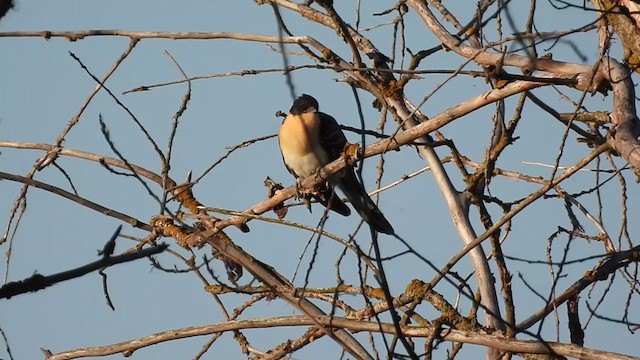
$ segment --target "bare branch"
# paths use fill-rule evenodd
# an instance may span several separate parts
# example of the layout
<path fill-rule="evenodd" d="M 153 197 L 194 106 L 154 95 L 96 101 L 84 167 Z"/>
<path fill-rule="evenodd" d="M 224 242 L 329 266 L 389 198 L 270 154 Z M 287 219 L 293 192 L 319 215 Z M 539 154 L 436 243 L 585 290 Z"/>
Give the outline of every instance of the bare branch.
<path fill-rule="evenodd" d="M 124 353 L 130 354 L 138 349 L 168 341 L 223 332 L 240 329 L 265 328 L 291 326 L 309 326 L 320 325 L 336 329 L 347 329 L 354 331 L 382 332 L 391 334 L 395 332 L 393 324 L 385 323 L 367 322 L 338 317 L 318 316 L 311 318 L 304 316 L 290 316 L 286 317 L 274 317 L 263 319 L 256 319 L 236 320 L 215 324 L 177 329 L 161 332 L 141 338 L 105 346 L 81 349 L 54 354 L 47 354 L 47 360 L 65 360 L 83 357 L 102 356 Z M 442 330 L 440 334 L 435 335 L 442 340 L 487 346 L 507 352 L 511 352 L 575 357 L 587 360 L 599 360 L 604 358 L 615 360 L 639 360 L 639 357 L 629 356 L 562 343 L 530 341 L 513 339 L 498 336 L 458 330 Z M 405 326 L 403 330 L 404 335 L 410 337 L 428 337 L 433 335 L 434 326 Z"/>
<path fill-rule="evenodd" d="M 94 271 L 107 267 L 122 263 L 136 260 L 161 253 L 168 248 L 169 244 L 162 244 L 133 252 L 115 256 L 111 256 L 110 251 L 105 251 L 101 259 L 77 268 L 54 274 L 48 276 L 37 274 L 23 280 L 7 283 L 0 288 L 0 299 L 8 299 L 14 296 L 30 292 L 35 292 L 64 281 L 80 277 Z M 115 233 L 105 246 L 111 248 L 120 230 L 119 226 Z"/>
<path fill-rule="evenodd" d="M 135 227 L 149 231 L 153 230 L 151 226 L 133 217 L 105 207 L 91 201 L 59 188 L 36 180 L 30 179 L 26 177 L 0 172 L 0 179 L 4 179 L 22 183 L 28 186 L 42 189 L 50 192 L 75 202 L 86 207 L 103 214 L 123 221 Z"/>
<path fill-rule="evenodd" d="M 603 262 L 592 270 L 587 272 L 582 278 L 577 281 L 560 295 L 553 299 L 545 306 L 517 325 L 518 331 L 524 331 L 536 323 L 545 316 L 583 290 L 592 283 L 599 281 L 606 280 L 610 274 L 621 268 L 628 266 L 631 263 L 640 261 L 639 255 L 640 245 L 625 251 L 615 253 L 611 255 Z"/>

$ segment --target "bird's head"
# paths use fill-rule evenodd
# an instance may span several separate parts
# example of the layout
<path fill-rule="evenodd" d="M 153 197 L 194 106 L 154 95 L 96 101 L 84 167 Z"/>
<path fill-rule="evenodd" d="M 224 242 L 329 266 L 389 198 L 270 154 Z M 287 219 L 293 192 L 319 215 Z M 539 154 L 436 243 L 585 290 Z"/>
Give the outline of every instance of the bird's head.
<path fill-rule="evenodd" d="M 298 115 L 309 112 L 317 112 L 319 109 L 319 105 L 316 99 L 309 95 L 305 94 L 296 99 L 293 104 L 289 112 L 294 115 Z"/>

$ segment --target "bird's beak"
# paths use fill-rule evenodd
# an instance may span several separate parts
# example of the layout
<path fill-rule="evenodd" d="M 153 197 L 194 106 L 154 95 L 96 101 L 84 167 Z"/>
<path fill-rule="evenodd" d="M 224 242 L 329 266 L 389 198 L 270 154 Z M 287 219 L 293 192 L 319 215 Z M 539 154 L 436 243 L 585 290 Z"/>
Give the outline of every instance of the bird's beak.
<path fill-rule="evenodd" d="M 304 111 L 306 112 L 313 113 L 317 112 L 317 109 L 315 107 L 311 107 L 306 110 Z"/>

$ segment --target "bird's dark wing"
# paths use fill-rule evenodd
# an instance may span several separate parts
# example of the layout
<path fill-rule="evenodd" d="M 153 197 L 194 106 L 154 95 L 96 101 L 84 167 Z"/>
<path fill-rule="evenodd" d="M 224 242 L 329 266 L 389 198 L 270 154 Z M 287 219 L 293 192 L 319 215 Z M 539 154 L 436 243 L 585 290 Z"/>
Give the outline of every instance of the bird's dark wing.
<path fill-rule="evenodd" d="M 347 143 L 347 140 L 338 123 L 333 117 L 320 111 L 318 114 L 320 118 L 319 139 L 321 147 L 324 149 L 327 154 L 330 161 L 331 162 L 339 158 L 342 154 Z"/>
<path fill-rule="evenodd" d="M 362 184 L 358 179 L 352 167 L 347 167 L 333 177 L 330 182 L 340 187 L 359 215 L 377 231 L 386 234 L 394 234 L 394 229 L 367 193 Z M 333 161 L 342 156 L 347 140 L 339 125 L 335 119 L 327 114 L 319 113 L 321 121 L 319 132 L 320 140 L 320 144 L 327 154 L 330 161 Z"/>

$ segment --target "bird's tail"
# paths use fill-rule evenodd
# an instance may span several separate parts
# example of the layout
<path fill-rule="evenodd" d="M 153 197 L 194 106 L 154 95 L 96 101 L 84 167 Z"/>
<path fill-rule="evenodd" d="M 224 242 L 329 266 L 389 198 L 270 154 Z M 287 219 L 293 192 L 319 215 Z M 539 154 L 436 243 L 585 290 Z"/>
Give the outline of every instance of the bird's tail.
<path fill-rule="evenodd" d="M 326 188 L 318 189 L 318 193 L 314 197 L 317 201 L 327 208 L 331 210 L 344 216 L 350 216 L 351 212 L 350 208 L 344 203 L 329 184 L 325 184 Z"/>
<path fill-rule="evenodd" d="M 363 186 L 358 180 L 353 170 L 354 169 L 345 169 L 344 173 L 337 185 L 341 188 L 347 198 L 351 203 L 361 217 L 375 230 L 379 232 L 391 235 L 395 233 L 392 226 L 369 196 Z"/>

